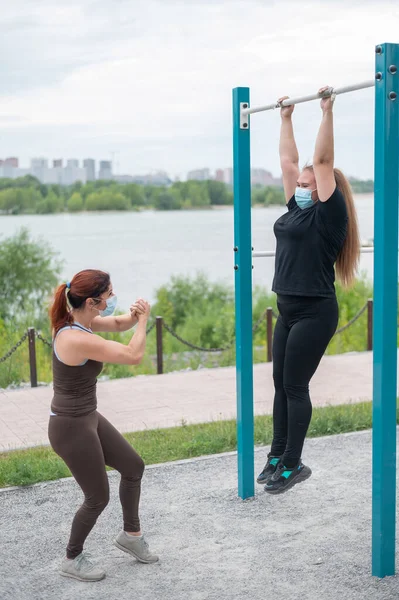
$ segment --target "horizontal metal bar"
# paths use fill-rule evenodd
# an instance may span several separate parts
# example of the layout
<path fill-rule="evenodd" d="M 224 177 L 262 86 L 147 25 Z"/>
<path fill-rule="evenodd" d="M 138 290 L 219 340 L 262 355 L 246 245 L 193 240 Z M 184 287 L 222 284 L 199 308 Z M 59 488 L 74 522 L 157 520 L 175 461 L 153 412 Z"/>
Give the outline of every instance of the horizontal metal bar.
<path fill-rule="evenodd" d="M 289 98 L 283 101 L 280 106 L 276 101 L 272 104 L 251 108 L 242 109 L 242 116 L 256 113 L 301 103 L 328 97 L 333 94 L 337 95 L 351 92 L 363 89 L 370 88 L 375 86 L 375 79 L 360 83 L 336 88 L 331 88 L 322 94 L 316 93 L 295 98 Z"/>
<path fill-rule="evenodd" d="M 252 257 L 255 258 L 274 257 L 275 255 L 275 251 L 253 251 L 252 253 Z M 374 251 L 374 247 L 366 246 L 362 247 L 361 246 L 360 252 L 363 253 L 373 253 Z"/>
<path fill-rule="evenodd" d="M 275 251 L 256 251 L 252 252 L 252 258 L 269 257 L 274 257 L 275 255 Z"/>

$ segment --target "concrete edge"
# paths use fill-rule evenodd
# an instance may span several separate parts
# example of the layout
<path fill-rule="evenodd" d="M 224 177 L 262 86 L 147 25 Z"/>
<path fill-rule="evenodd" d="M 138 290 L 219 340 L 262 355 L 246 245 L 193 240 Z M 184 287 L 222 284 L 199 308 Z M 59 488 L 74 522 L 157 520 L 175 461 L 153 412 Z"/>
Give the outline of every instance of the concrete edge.
<path fill-rule="evenodd" d="M 237 455 L 237 451 L 231 451 L 229 452 L 213 454 L 167 462 L 146 465 L 145 470 L 152 470 L 169 466 L 181 466 L 193 463 Z M 13 486 L 4 488 L 0 488 L 0 494 L 16 491 L 26 490 L 38 487 L 46 487 L 51 484 L 67 482 L 74 479 L 72 476 L 63 478 L 22 486 Z M 373 430 L 369 429 L 353 432 L 348 432 L 340 434 L 307 438 L 307 441 L 314 440 L 322 440 L 336 438 L 343 438 L 353 436 L 357 436 L 369 434 Z M 264 446 L 255 446 L 254 451 L 255 453 L 263 451 L 269 447 L 269 445 Z M 112 477 L 117 476 L 116 470 L 108 471 L 108 476 Z M 397 428 L 399 431 L 399 426 Z"/>

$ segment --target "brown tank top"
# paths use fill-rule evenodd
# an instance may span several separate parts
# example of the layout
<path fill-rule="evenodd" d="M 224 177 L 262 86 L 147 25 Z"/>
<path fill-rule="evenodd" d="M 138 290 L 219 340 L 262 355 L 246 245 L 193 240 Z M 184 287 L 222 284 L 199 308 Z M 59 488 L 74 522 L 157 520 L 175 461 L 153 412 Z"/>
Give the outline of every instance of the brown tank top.
<path fill-rule="evenodd" d="M 72 325 L 68 325 L 60 329 L 57 333 L 54 340 L 53 347 L 52 365 L 53 369 L 53 390 L 54 392 L 51 407 L 52 414 L 63 416 L 69 416 L 76 417 L 86 415 L 96 410 L 97 406 L 97 399 L 96 390 L 97 378 L 101 372 L 103 367 L 103 363 L 92 360 L 88 360 L 78 366 L 71 366 L 67 365 L 60 360 L 56 351 L 56 339 L 60 332 L 66 329 L 74 329 L 86 331 L 90 333 L 93 332 L 77 323 Z"/>

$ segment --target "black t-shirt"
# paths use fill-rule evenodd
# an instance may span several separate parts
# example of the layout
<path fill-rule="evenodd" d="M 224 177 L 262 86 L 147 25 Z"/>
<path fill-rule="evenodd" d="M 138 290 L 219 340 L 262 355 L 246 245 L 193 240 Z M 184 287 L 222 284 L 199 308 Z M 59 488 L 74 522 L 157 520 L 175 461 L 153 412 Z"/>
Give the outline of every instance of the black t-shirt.
<path fill-rule="evenodd" d="M 334 265 L 345 241 L 347 230 L 348 217 L 344 196 L 337 187 L 327 202 L 318 201 L 308 208 L 302 210 L 298 206 L 293 195 L 287 206 L 289 210 L 277 220 L 274 226 L 274 231 L 277 241 L 275 264 L 275 272 L 272 289 L 277 294 L 286 295 L 330 297 L 335 295 L 335 276 Z"/>

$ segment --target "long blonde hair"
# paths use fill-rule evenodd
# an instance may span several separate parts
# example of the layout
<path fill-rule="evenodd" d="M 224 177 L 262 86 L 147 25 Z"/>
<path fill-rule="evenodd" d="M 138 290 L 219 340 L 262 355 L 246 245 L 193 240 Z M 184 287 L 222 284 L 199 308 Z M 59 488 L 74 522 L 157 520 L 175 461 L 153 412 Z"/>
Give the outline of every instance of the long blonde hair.
<path fill-rule="evenodd" d="M 359 263 L 360 255 L 360 239 L 356 209 L 354 203 L 352 191 L 349 181 L 339 169 L 334 168 L 334 176 L 337 187 L 344 196 L 348 216 L 347 233 L 343 246 L 338 256 L 335 266 L 337 277 L 340 282 L 345 288 L 349 288 L 354 284 Z M 313 167 L 307 164 L 304 168 L 313 171 Z"/>

